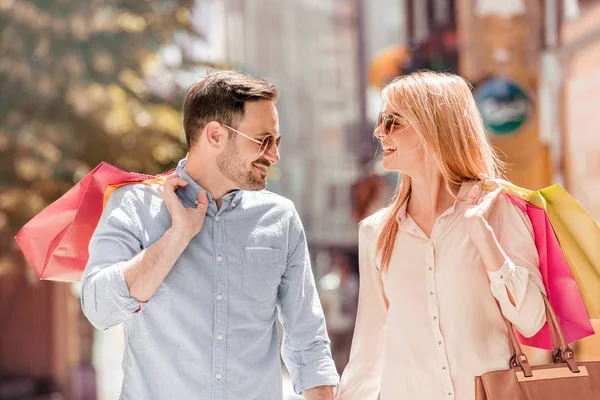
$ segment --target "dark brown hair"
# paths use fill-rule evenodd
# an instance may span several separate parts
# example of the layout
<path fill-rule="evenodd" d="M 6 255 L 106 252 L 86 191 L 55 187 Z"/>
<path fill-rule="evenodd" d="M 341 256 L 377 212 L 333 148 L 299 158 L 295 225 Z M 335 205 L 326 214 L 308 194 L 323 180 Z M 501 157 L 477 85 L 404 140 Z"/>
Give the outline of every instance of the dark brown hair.
<path fill-rule="evenodd" d="M 278 97 L 278 92 L 273 84 L 263 79 L 255 77 L 245 73 L 234 71 L 219 71 L 209 75 L 189 89 L 183 108 L 183 123 L 188 149 L 197 142 L 200 136 L 200 132 L 210 121 L 218 121 L 235 128 L 243 117 L 246 103 L 261 100 L 269 100 L 275 102 Z"/>

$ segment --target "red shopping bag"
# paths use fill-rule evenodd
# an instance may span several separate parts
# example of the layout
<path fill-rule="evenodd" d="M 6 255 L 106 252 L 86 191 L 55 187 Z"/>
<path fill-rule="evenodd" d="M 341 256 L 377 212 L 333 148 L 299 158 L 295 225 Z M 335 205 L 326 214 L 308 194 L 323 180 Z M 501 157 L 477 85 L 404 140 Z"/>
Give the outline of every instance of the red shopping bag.
<path fill-rule="evenodd" d="M 116 186 L 131 183 L 159 181 L 162 177 L 171 174 L 173 170 L 157 176 L 128 172 L 122 170 L 106 162 L 102 162 L 72 188 L 28 222 L 17 234 L 16 239 L 26 258 L 40 279 L 70 282 L 79 281 L 88 260 L 88 246 L 103 210 L 105 193 Z"/>
<path fill-rule="evenodd" d="M 507 194 L 511 201 L 527 215 L 533 227 L 535 242 L 539 258 L 540 269 L 547 296 L 556 313 L 567 342 L 571 343 L 594 334 L 593 328 L 580 291 L 575 279 L 554 232 L 546 211 L 533 205 L 518 197 Z M 552 342 L 548 326 L 546 323 L 543 328 L 531 338 L 527 338 L 515 332 L 521 344 L 548 350 L 553 350 Z"/>

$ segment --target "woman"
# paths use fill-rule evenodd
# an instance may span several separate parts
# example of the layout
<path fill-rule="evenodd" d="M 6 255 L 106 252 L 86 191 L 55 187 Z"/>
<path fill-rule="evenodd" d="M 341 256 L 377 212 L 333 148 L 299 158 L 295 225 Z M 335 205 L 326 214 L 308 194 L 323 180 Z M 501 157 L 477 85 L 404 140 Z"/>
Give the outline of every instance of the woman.
<path fill-rule="evenodd" d="M 344 372 L 337 400 L 375 400 L 381 391 L 381 400 L 415 399 L 424 400 L 474 399 L 474 377 L 486 372 L 508 368 L 510 355 L 506 325 L 502 313 L 527 338 L 539 331 L 545 322 L 544 291 L 531 224 L 525 215 L 504 196 L 499 188 L 490 193 L 482 191 L 478 177 L 493 186 L 500 169 L 500 163 L 488 140 L 469 85 L 463 78 L 447 73 L 421 72 L 393 80 L 383 91 L 385 110 L 380 116 L 375 134 L 383 149 L 384 169 L 402 172 L 397 195 L 390 206 L 363 220 L 359 228 L 360 294 L 358 314 L 349 363 Z"/>

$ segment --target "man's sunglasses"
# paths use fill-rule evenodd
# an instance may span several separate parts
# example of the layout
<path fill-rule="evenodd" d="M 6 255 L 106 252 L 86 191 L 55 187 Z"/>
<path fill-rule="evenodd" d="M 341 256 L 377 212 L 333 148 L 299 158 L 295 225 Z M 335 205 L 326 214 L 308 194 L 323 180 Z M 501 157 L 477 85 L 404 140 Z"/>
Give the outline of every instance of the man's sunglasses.
<path fill-rule="evenodd" d="M 273 146 L 279 147 L 281 139 L 281 135 L 277 136 L 270 134 L 266 136 L 261 140 L 254 138 L 239 131 L 223 123 L 220 123 L 225 127 L 230 130 L 241 135 L 246 138 L 260 145 L 259 150 L 259 157 L 263 155 L 267 152 L 270 151 Z"/>

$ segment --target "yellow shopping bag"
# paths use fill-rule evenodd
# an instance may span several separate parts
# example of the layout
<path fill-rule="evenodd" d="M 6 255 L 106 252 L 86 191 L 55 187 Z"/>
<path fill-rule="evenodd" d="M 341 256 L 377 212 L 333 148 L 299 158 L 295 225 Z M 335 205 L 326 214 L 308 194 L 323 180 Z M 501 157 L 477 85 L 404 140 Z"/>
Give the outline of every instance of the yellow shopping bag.
<path fill-rule="evenodd" d="M 546 209 L 551 223 L 576 280 L 590 317 L 596 319 L 600 318 L 600 228 L 594 220 L 572 196 L 560 185 L 552 185 L 539 191 L 547 203 Z"/>

